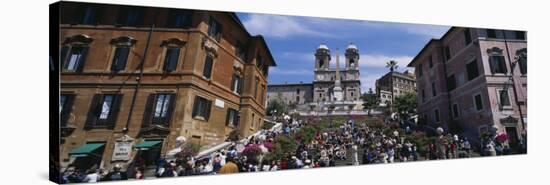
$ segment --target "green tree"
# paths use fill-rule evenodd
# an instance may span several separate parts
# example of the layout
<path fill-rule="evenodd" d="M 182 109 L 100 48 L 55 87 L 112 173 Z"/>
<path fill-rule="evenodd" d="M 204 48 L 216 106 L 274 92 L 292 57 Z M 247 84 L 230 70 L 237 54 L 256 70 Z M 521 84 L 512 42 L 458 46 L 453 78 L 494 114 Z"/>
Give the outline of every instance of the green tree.
<path fill-rule="evenodd" d="M 364 93 L 361 97 L 364 103 L 363 104 L 363 109 L 367 111 L 367 115 L 370 115 L 371 110 L 375 108 L 379 105 L 379 100 L 376 96 L 376 95 L 372 90 L 370 87 L 368 93 Z"/>
<path fill-rule="evenodd" d="M 393 107 L 403 119 L 407 117 L 409 113 L 415 113 L 415 112 L 417 105 L 417 98 L 415 93 L 410 92 L 395 98 L 395 103 L 394 101 Z"/>
<path fill-rule="evenodd" d="M 274 113 L 277 117 L 278 116 L 287 111 L 288 107 L 282 100 L 281 95 L 278 95 L 278 97 L 269 101 L 266 110 L 266 114 L 270 116 L 272 116 Z"/>

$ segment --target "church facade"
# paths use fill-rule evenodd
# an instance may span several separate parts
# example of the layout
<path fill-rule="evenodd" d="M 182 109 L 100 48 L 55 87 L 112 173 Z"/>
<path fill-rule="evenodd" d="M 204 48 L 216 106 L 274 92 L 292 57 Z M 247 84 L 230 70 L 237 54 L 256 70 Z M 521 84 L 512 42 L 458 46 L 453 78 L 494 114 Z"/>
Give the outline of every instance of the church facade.
<path fill-rule="evenodd" d="M 351 104 L 358 104 L 352 109 L 359 109 L 361 100 L 361 87 L 359 67 L 359 51 L 356 45 L 350 43 L 344 51 L 345 59 L 343 67 L 339 65 L 339 52 L 337 48 L 335 58 L 336 64 L 331 66 L 333 59 L 329 47 L 325 44 L 320 44 L 314 53 L 315 57 L 314 74 L 312 83 L 294 83 L 276 84 L 268 85 L 268 101 L 279 99 L 290 105 L 296 105 L 297 109 L 306 110 L 311 110 L 315 107 L 321 110 L 323 104 L 327 104 L 331 102 L 347 102 Z"/>

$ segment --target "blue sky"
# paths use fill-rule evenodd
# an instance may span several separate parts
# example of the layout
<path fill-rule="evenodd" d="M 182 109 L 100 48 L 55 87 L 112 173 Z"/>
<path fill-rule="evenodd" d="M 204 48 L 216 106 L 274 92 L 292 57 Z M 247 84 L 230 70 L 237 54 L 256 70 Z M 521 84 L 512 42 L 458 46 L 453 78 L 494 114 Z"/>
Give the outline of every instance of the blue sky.
<path fill-rule="evenodd" d="M 304 82 L 311 83 L 313 79 L 314 59 L 314 52 L 320 43 L 326 43 L 330 49 L 332 55 L 331 68 L 335 68 L 336 48 L 340 49 L 341 68 L 344 64 L 342 52 L 352 41 L 358 47 L 360 54 L 359 64 L 360 68 L 362 92 L 374 87 L 375 80 L 388 71 L 384 63 L 389 60 L 396 60 L 398 64 L 398 71 L 407 70 L 406 66 L 431 38 L 440 38 L 450 27 L 443 26 L 366 21 L 307 17 L 258 14 L 238 13 L 239 17 L 249 32 L 253 35 L 259 34 L 263 35 L 278 65 L 270 69 L 269 84 L 294 83 Z"/>

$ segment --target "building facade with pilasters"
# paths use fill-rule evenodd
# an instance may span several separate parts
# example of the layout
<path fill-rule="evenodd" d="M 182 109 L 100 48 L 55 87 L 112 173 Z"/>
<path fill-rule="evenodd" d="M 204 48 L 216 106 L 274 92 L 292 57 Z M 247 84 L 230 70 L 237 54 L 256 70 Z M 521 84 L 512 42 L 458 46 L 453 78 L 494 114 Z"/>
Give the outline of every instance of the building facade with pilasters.
<path fill-rule="evenodd" d="M 138 158 L 143 158 L 148 165 L 153 165 L 159 157 L 176 147 L 176 138 L 183 138 L 204 148 L 225 142 L 233 131 L 242 138 L 258 131 L 263 123 L 269 66 L 275 66 L 275 62 L 263 37 L 250 35 L 244 27 L 235 13 L 162 8 L 69 2 L 59 2 L 59 30 L 60 104 L 61 130 L 60 161 L 62 169 L 75 163 L 77 168 L 85 169 L 93 166 L 108 168 L 117 162 L 125 166 L 131 164 Z"/>
<path fill-rule="evenodd" d="M 418 92 L 419 116 L 425 123 L 460 133 L 478 143 L 482 133 L 489 133 L 493 135 L 506 134 L 509 138 L 507 143 L 512 147 L 517 147 L 520 141 L 526 137 L 527 114 L 527 40 L 525 31 L 467 28 L 453 27 L 440 39 L 432 39 L 420 52 L 408 66 L 415 67 Z"/>

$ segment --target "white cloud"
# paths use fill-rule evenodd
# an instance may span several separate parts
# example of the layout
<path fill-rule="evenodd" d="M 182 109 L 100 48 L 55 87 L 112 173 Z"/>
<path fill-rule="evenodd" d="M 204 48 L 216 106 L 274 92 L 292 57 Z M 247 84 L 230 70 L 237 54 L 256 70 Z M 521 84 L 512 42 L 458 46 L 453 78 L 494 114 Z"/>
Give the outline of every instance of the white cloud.
<path fill-rule="evenodd" d="M 298 17 L 284 16 L 277 15 L 257 14 L 249 14 L 248 19 L 243 22 L 246 28 L 253 34 L 260 34 L 265 36 L 269 36 L 281 38 L 298 35 L 303 36 L 320 36 L 325 37 L 330 36 L 329 34 L 317 31 L 305 25 L 303 21 Z"/>
<path fill-rule="evenodd" d="M 423 36 L 431 38 L 438 38 L 438 39 L 446 32 L 451 28 L 448 26 L 432 25 L 416 24 L 402 23 L 380 22 L 370 21 L 366 21 L 362 24 L 366 27 L 378 29 L 395 30 L 395 29 L 404 31 L 405 32 L 411 34 Z"/>
<path fill-rule="evenodd" d="M 304 61 L 308 62 L 312 62 L 316 59 L 315 58 L 313 50 L 311 53 L 303 52 L 284 52 L 279 55 L 285 59 L 290 59 Z"/>

